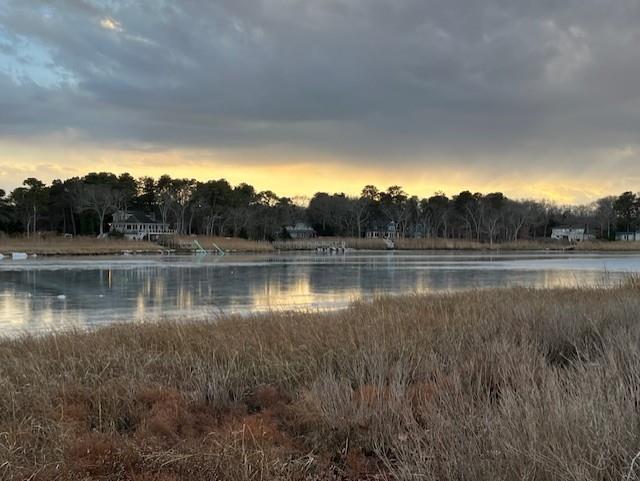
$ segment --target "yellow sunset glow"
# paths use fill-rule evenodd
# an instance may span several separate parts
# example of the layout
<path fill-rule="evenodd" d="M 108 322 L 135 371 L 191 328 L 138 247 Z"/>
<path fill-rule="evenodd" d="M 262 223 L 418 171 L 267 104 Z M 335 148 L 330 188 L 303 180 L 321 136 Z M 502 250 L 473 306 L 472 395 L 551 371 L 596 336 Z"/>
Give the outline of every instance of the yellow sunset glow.
<path fill-rule="evenodd" d="M 465 189 L 486 193 L 500 191 L 513 198 L 545 199 L 561 203 L 585 203 L 606 195 L 627 190 L 633 179 L 623 177 L 617 181 L 603 182 L 598 171 L 585 172 L 581 177 L 574 174 L 527 172 L 523 173 L 491 171 L 484 167 L 460 169 L 443 165 L 416 167 L 415 160 L 391 170 L 387 165 L 368 164 L 359 159 L 347 159 L 305 152 L 296 153 L 266 149 L 145 151 L 87 147 L 65 147 L 64 143 L 21 145 L 0 142 L 0 187 L 9 191 L 28 177 L 36 177 L 47 182 L 57 178 L 65 179 L 74 176 L 81 176 L 93 171 L 128 172 L 133 175 L 158 177 L 166 173 L 174 177 L 195 178 L 200 181 L 224 178 L 234 185 L 244 182 L 254 185 L 257 190 L 272 190 L 279 195 L 292 196 L 310 196 L 319 191 L 358 194 L 364 185 L 373 184 L 383 189 L 391 185 L 401 185 L 409 194 L 424 197 L 440 190 L 451 196 Z"/>

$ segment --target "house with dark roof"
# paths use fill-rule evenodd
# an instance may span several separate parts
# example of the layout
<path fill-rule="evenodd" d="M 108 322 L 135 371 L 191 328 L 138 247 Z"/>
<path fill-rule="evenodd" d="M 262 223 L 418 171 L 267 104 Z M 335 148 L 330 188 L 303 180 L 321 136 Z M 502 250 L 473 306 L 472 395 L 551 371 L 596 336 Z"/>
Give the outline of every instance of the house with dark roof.
<path fill-rule="evenodd" d="M 173 233 L 168 224 L 156 220 L 154 214 L 146 214 L 141 211 L 117 211 L 113 216 L 113 221 L 110 227 L 110 232 L 117 232 L 123 234 L 126 238 L 134 240 L 141 240 L 145 239 L 152 240 L 157 240 L 160 236 Z"/>
<path fill-rule="evenodd" d="M 571 227 L 561 226 L 559 227 L 553 227 L 552 229 L 551 238 L 555 240 L 568 241 L 569 243 L 573 243 L 585 241 L 595 240 L 595 236 L 587 232 L 585 228 L 581 227 Z"/>
<path fill-rule="evenodd" d="M 317 237 L 317 233 L 312 227 L 305 223 L 299 222 L 294 225 L 285 227 L 286 232 L 291 239 L 305 239 Z"/>
<path fill-rule="evenodd" d="M 393 221 L 391 221 L 382 228 L 380 228 L 377 226 L 373 226 L 373 228 L 366 231 L 365 236 L 367 238 L 395 239 L 401 237 L 397 224 Z"/>

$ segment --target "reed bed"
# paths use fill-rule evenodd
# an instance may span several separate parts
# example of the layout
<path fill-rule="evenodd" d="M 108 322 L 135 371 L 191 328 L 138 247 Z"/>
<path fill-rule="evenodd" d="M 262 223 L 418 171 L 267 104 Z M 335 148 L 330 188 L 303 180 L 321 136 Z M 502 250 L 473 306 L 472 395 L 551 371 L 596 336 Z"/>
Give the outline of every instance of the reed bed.
<path fill-rule="evenodd" d="M 566 242 L 555 241 L 550 239 L 536 240 L 521 240 L 505 242 L 497 242 L 491 243 L 460 239 L 428 238 L 421 239 L 401 238 L 394 241 L 396 249 L 403 250 L 492 250 L 496 251 L 557 250 L 602 251 L 624 251 L 635 252 L 640 251 L 640 242 L 625 242 L 591 241 L 581 242 L 570 244 Z"/>
<path fill-rule="evenodd" d="M 488 249 L 493 246 L 479 242 L 461 239 L 429 238 L 416 239 L 410 238 L 400 238 L 394 240 L 395 247 L 400 250 L 481 250 Z"/>
<path fill-rule="evenodd" d="M 12 252 L 24 252 L 29 254 L 46 255 L 105 255 L 120 254 L 124 252 L 157 253 L 160 248 L 157 244 L 145 241 L 135 241 L 123 239 L 97 239 L 93 237 L 81 237 L 67 238 L 60 236 L 26 238 L 27 237 L 6 237 L 0 236 L 0 253 L 6 255 Z"/>
<path fill-rule="evenodd" d="M 522 288 L 384 298 L 336 312 L 273 313 L 249 318 L 229 318 L 210 323 L 130 324 L 89 331 L 0 340 L 0 478 L 4 480 L 323 480 L 640 480 L 640 467 L 632 462 L 640 450 L 640 283 L 634 279 L 616 288 L 533 290 Z"/>
<path fill-rule="evenodd" d="M 106 239 L 98 239 L 89 236 L 70 238 L 52 235 L 31 238 L 0 236 L 0 253 L 7 255 L 13 252 L 23 252 L 40 255 L 111 255 L 125 252 L 144 253 L 158 253 L 165 249 L 182 245 L 192 247 L 194 238 L 208 251 L 216 251 L 215 244 L 227 253 L 265 253 L 278 251 L 297 251 L 314 250 L 324 247 L 344 247 L 355 250 L 386 250 L 387 246 L 382 239 L 329 237 L 309 239 L 266 241 L 256 241 L 239 238 L 204 236 L 172 236 L 164 240 L 161 245 L 153 242 L 110 238 Z M 434 238 L 416 239 L 394 239 L 395 249 L 400 250 L 505 250 L 509 251 L 542 250 L 562 250 L 632 252 L 640 252 L 640 242 L 617 242 L 595 241 L 584 242 L 571 245 L 562 242 L 525 240 L 489 244 L 470 240 Z"/>
<path fill-rule="evenodd" d="M 640 251 L 640 242 L 623 242 L 591 241 L 572 244 L 549 239 L 535 240 L 522 240 L 490 243 L 464 239 L 432 238 L 399 238 L 393 240 L 396 250 L 476 250 L 499 251 L 556 250 L 605 251 L 622 251 L 635 252 Z M 326 237 L 309 239 L 281 240 L 273 242 L 275 249 L 283 251 L 304 250 L 316 250 L 317 248 L 343 245 L 349 249 L 362 250 L 386 250 L 387 246 L 382 239 Z"/>
<path fill-rule="evenodd" d="M 189 244 L 196 240 L 206 249 L 211 251 L 215 251 L 217 246 L 226 252 L 231 253 L 255 253 L 272 252 L 275 250 L 272 244 L 267 241 L 256 241 L 233 237 L 207 236 L 173 236 L 171 241 L 184 244 Z"/>
<path fill-rule="evenodd" d="M 576 250 L 587 251 L 621 251 L 636 252 L 640 251 L 640 242 L 611 241 L 588 241 L 584 242 L 578 243 L 575 246 Z"/>
<path fill-rule="evenodd" d="M 386 250 L 386 245 L 382 239 L 375 239 L 351 237 L 318 237 L 320 238 L 302 239 L 276 240 L 272 244 L 277 250 L 288 251 L 315 250 L 319 248 L 336 247 L 345 247 L 349 249 L 364 250 Z"/>

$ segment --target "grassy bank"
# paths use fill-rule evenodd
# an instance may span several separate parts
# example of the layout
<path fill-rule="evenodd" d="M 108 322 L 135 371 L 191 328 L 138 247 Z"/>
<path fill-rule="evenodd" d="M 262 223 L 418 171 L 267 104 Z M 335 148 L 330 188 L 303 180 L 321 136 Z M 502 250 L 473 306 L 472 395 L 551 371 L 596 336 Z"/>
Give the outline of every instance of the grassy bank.
<path fill-rule="evenodd" d="M 64 238 L 56 236 L 31 238 L 0 236 L 0 253 L 7 255 L 13 252 L 23 252 L 40 255 L 103 255 L 120 254 L 124 252 L 145 253 L 157 253 L 167 248 L 188 251 L 192 250 L 194 238 L 210 252 L 217 252 L 216 245 L 227 253 L 265 253 L 277 251 L 295 251 L 314 250 L 320 246 L 343 246 L 355 250 L 387 250 L 383 239 L 345 238 L 330 237 L 314 239 L 266 241 L 256 241 L 239 238 L 198 236 L 172 236 L 160 245 L 154 242 L 140 241 L 131 241 L 123 239 L 98 239 L 91 237 Z M 597 241 L 580 243 L 572 246 L 559 242 L 522 240 L 513 242 L 489 244 L 466 240 L 434 238 L 436 239 L 397 239 L 394 246 L 398 250 L 451 250 L 490 251 L 563 250 L 570 249 L 580 251 L 640 252 L 640 242 L 607 242 Z"/>
<path fill-rule="evenodd" d="M 161 248 L 155 243 L 143 241 L 132 241 L 124 239 L 97 239 L 93 237 L 83 237 L 67 238 L 55 236 L 56 237 L 38 237 L 34 238 L 18 237 L 0 237 L 0 253 L 7 255 L 13 252 L 25 252 L 29 254 L 46 255 L 103 255 L 120 254 L 124 252 L 151 253 L 157 253 Z"/>
<path fill-rule="evenodd" d="M 269 242 L 265 241 L 258 241 L 243 239 L 243 238 L 211 236 L 173 236 L 170 240 L 169 246 L 173 243 L 189 246 L 196 240 L 207 250 L 213 252 L 217 251 L 216 246 L 228 253 L 261 253 L 272 252 L 275 250 L 273 245 Z"/>
<path fill-rule="evenodd" d="M 0 341 L 0 479 L 203 480 L 347 480 L 366 479 L 429 480 L 607 480 L 640 479 L 640 468 L 632 469 L 632 460 L 640 448 L 640 286 L 631 282 L 617 289 L 499 290 L 382 299 L 333 313 L 280 313 L 245 319 L 232 318 L 209 324 L 120 325 L 88 333 L 71 333 Z"/>
<path fill-rule="evenodd" d="M 60 236 L 48 236 L 35 238 L 17 237 L 0 237 L 0 253 L 7 255 L 13 252 L 25 252 L 29 254 L 46 255 L 107 255 L 120 254 L 124 252 L 139 253 L 160 253 L 168 247 L 176 247 L 180 242 L 187 246 L 191 246 L 193 239 L 197 239 L 205 249 L 215 252 L 214 243 L 228 253 L 257 253 L 274 251 L 274 247 L 269 242 L 252 241 L 240 238 L 175 236 L 167 246 L 162 246 L 155 242 L 108 238 L 109 239 L 98 239 L 94 237 L 83 237 L 67 238 Z"/>
<path fill-rule="evenodd" d="M 498 251 L 554 250 L 605 251 L 621 251 L 636 252 L 640 251 L 640 242 L 619 242 L 591 241 L 570 245 L 566 243 L 549 240 L 521 240 L 509 242 L 499 242 L 491 243 L 460 239 L 428 238 L 421 239 L 406 238 L 394 240 L 396 250 L 445 250 Z M 331 237 L 324 238 L 276 241 L 273 244 L 276 249 L 284 251 L 305 250 L 314 250 L 319 246 L 342 245 L 348 248 L 358 250 L 386 250 L 387 246 L 382 239 L 347 238 Z"/>
<path fill-rule="evenodd" d="M 304 239 L 275 240 L 272 245 L 278 250 L 285 251 L 291 251 L 314 250 L 319 247 L 342 246 L 343 244 L 346 248 L 358 250 L 386 250 L 386 245 L 382 239 L 371 239 L 351 237 L 319 237 L 321 238 Z"/>

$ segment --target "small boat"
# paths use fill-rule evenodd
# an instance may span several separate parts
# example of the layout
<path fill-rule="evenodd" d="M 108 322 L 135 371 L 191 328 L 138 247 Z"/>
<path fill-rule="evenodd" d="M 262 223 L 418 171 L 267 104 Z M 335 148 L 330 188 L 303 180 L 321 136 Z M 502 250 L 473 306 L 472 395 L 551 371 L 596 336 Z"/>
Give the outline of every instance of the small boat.
<path fill-rule="evenodd" d="M 28 258 L 28 257 L 27 253 L 19 252 L 13 252 L 12 255 L 12 260 L 24 260 Z"/>

